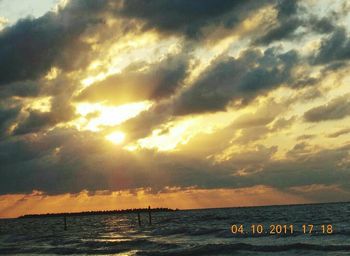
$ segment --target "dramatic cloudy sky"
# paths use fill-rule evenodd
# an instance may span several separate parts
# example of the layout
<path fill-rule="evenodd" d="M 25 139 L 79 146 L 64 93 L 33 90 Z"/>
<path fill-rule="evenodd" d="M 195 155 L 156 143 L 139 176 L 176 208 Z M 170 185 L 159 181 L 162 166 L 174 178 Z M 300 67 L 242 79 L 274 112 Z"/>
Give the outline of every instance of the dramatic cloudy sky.
<path fill-rule="evenodd" d="M 27 213 L 55 212 L 152 206 L 187 208 L 340 201 L 350 200 L 350 65 L 350 5 L 348 1 L 314 0 L 294 1 L 168 0 L 67 0 L 63 1 L 45 0 L 0 0 L 0 217 L 13 217 Z"/>

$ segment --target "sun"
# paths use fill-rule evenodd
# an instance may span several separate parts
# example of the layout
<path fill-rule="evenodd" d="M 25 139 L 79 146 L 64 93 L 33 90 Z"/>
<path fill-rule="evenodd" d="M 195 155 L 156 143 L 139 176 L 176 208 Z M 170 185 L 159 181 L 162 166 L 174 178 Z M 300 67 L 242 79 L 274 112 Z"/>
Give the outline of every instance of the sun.
<path fill-rule="evenodd" d="M 106 139 L 115 144 L 120 144 L 124 142 L 125 138 L 125 133 L 118 131 L 113 133 L 112 133 L 106 136 Z"/>

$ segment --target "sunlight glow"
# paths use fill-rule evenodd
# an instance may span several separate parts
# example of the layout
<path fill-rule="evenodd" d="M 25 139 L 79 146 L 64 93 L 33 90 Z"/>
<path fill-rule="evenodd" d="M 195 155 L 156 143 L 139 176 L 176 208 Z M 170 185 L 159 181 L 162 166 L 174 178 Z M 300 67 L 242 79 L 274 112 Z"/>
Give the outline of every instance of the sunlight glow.
<path fill-rule="evenodd" d="M 186 144 L 190 138 L 192 134 L 187 132 L 189 127 L 195 123 L 195 120 L 188 120 L 180 122 L 175 126 L 170 128 L 168 132 L 163 135 L 162 130 L 158 129 L 153 131 L 151 136 L 143 139 L 138 140 L 138 144 L 143 148 L 155 148 L 160 151 L 165 151 L 174 150 L 179 143 Z"/>
<path fill-rule="evenodd" d="M 48 97 L 39 97 L 34 99 L 36 100 L 31 100 L 28 106 L 29 109 L 32 110 L 43 112 L 50 112 L 51 110 L 51 101 L 52 97 L 50 96 L 46 96 Z"/>
<path fill-rule="evenodd" d="M 50 80 L 48 81 L 56 79 L 60 73 L 60 70 L 58 68 L 54 67 L 50 69 L 50 70 L 45 77 L 45 79 Z"/>
<path fill-rule="evenodd" d="M 126 136 L 125 135 L 123 132 L 118 131 L 113 133 L 112 133 L 106 136 L 106 139 L 115 144 L 120 144 L 124 141 Z"/>
<path fill-rule="evenodd" d="M 100 131 L 101 126 L 111 126 L 120 124 L 127 120 L 136 116 L 141 112 L 147 110 L 152 104 L 147 101 L 142 102 L 127 104 L 119 106 L 106 106 L 100 103 L 93 104 L 87 103 L 81 103 L 76 105 L 76 112 L 83 117 L 80 121 L 79 127 L 84 130 L 96 131 Z"/>

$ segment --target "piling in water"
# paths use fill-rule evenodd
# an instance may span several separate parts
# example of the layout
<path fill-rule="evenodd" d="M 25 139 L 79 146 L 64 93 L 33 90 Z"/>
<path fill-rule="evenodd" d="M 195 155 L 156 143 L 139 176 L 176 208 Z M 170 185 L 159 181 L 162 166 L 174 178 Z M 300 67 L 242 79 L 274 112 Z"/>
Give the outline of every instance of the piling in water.
<path fill-rule="evenodd" d="M 64 230 L 67 230 L 67 223 L 66 216 L 64 216 Z"/>
<path fill-rule="evenodd" d="M 149 217 L 149 225 L 152 225 L 152 221 L 151 212 L 151 208 L 149 205 L 148 209 Z"/>
<path fill-rule="evenodd" d="M 138 223 L 141 228 L 141 223 L 140 212 L 137 212 L 138 218 Z"/>

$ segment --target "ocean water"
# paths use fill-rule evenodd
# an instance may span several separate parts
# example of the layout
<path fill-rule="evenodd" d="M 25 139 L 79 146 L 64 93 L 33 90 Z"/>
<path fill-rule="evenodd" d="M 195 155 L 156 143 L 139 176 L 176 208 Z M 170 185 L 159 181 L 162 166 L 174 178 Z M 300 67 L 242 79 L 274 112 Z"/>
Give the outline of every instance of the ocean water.
<path fill-rule="evenodd" d="M 350 255 L 350 203 L 336 203 L 330 204 L 262 207 L 194 210 L 157 213 L 152 214 L 153 224 L 148 226 L 148 213 L 141 213 L 142 224 L 139 228 L 136 214 L 67 217 L 68 230 L 64 231 L 63 218 L 4 219 L 0 220 L 0 254 L 7 255 Z M 232 225 L 243 225 L 240 233 L 232 234 Z M 270 234 L 271 229 L 270 225 L 281 225 L 282 229 L 276 226 L 274 231 L 281 234 Z M 309 225 L 314 225 L 310 235 Z M 289 225 L 293 225 L 293 231 L 292 235 Z M 332 225 L 332 229 L 327 229 L 328 225 Z M 307 225 L 304 230 L 302 225 Z"/>

